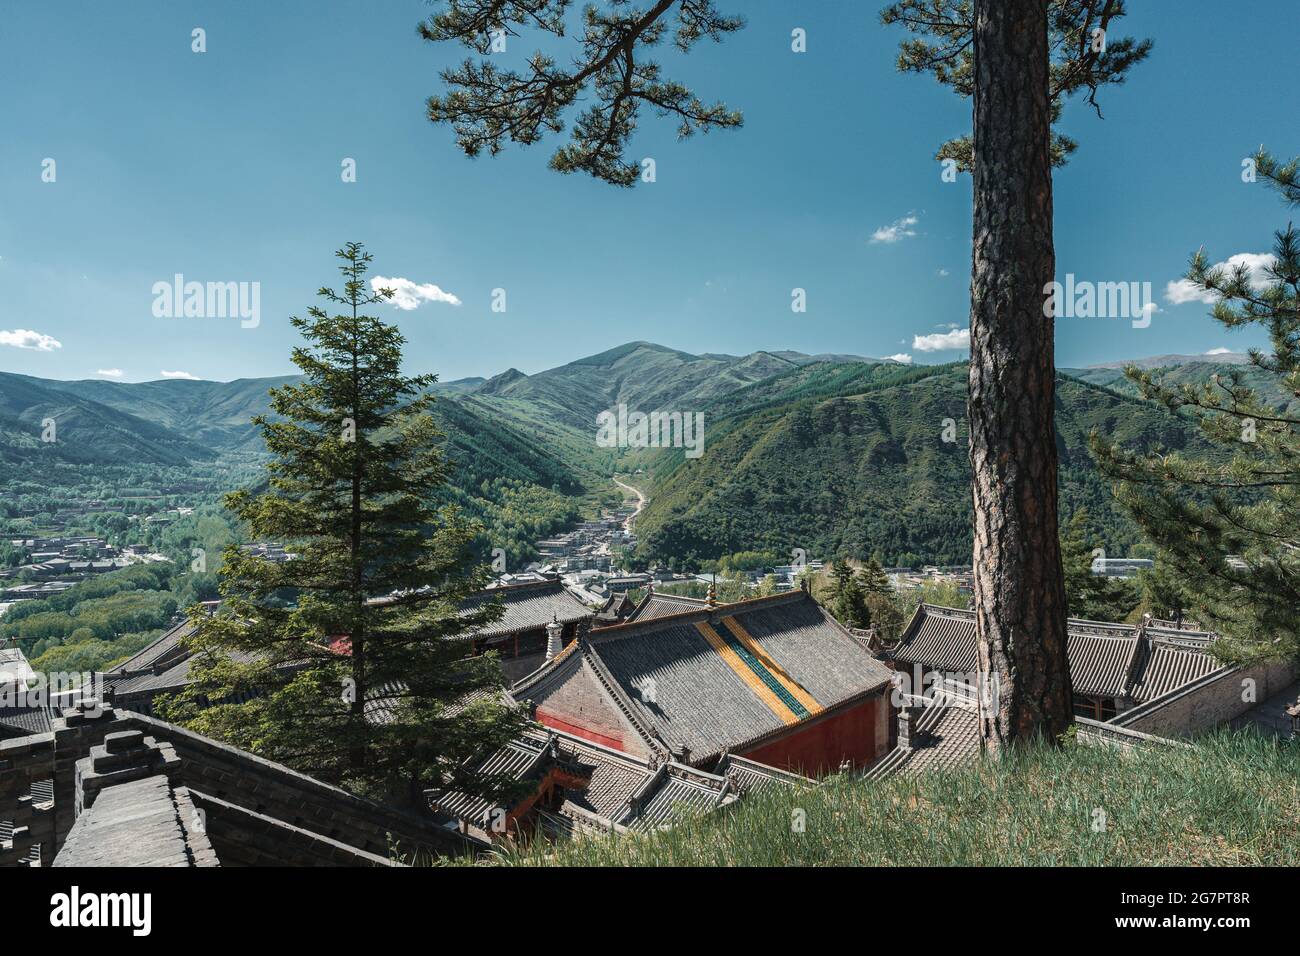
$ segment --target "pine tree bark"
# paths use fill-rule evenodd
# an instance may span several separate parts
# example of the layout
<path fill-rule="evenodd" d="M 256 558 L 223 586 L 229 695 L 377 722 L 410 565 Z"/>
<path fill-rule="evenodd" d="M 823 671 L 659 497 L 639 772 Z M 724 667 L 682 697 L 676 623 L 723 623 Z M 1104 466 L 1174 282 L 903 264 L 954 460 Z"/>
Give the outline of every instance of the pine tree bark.
<path fill-rule="evenodd" d="M 1040 735 L 1054 740 L 1072 721 L 1072 696 L 1066 648 L 1066 606 L 1058 533 L 1057 454 L 1054 429 L 1054 320 L 1044 314 L 1045 288 L 1054 278 L 1053 220 L 1046 0 L 976 0 L 973 113 L 974 189 L 971 342 L 968 405 L 974 510 L 974 589 L 980 670 L 986 681 L 980 729 L 986 746 L 993 750 Z"/>

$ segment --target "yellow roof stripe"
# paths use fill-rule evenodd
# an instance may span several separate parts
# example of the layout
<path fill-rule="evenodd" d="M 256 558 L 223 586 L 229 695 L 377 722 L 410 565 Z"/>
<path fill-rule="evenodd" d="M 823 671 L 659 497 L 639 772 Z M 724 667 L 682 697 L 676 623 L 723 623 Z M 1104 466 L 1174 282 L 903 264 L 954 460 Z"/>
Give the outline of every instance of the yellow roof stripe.
<path fill-rule="evenodd" d="M 722 622 L 732 634 L 754 657 L 758 659 L 786 690 L 806 708 L 810 715 L 818 713 L 824 709 L 789 673 L 785 671 L 745 629 L 735 617 L 723 617 Z"/>
<path fill-rule="evenodd" d="M 699 622 L 694 626 L 719 656 L 740 678 L 767 707 L 787 726 L 798 722 L 799 718 L 749 667 L 711 626 L 708 622 Z"/>

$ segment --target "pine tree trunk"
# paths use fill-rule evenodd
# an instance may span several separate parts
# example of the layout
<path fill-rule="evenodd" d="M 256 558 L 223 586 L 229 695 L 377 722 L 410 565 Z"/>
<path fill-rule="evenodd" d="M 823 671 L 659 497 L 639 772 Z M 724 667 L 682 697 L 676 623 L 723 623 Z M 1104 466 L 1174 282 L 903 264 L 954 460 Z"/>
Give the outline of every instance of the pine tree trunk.
<path fill-rule="evenodd" d="M 988 680 L 989 705 L 982 708 L 981 731 L 990 750 L 1040 734 L 1052 739 L 1072 721 L 1072 698 L 1066 650 L 1066 610 L 1057 518 L 1057 456 L 1053 421 L 1054 389 L 1053 318 L 1044 316 L 1045 287 L 1054 280 L 1054 262 L 1046 0 L 975 0 L 974 205 L 970 370 L 968 406 L 974 506 L 974 586 L 980 669 Z"/>

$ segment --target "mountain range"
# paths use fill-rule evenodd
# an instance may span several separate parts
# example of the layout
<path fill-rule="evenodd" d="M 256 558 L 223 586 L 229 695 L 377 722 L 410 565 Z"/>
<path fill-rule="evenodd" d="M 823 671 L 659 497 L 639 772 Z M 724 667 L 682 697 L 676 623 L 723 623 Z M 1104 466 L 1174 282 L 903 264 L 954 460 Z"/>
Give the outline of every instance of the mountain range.
<path fill-rule="evenodd" d="M 646 555 L 657 559 L 763 549 L 783 554 L 798 546 L 813 554 L 880 554 L 891 561 L 960 563 L 969 553 L 970 506 L 964 425 L 965 365 L 915 366 L 851 355 L 808 355 L 791 351 L 759 351 L 746 355 L 692 354 L 646 342 L 635 342 L 529 376 L 512 368 L 496 376 L 438 383 L 434 408 L 456 467 L 456 486 L 468 495 L 497 478 L 565 497 L 609 493 L 611 474 L 642 469 L 651 501 L 638 521 Z M 268 409 L 267 389 L 294 380 L 288 376 L 219 382 L 176 380 L 135 383 L 48 380 L 0 372 L 0 464 L 28 465 L 40 456 L 67 463 L 189 464 L 197 470 L 221 456 L 259 454 L 261 438 L 249 418 Z M 1189 423 L 1139 399 L 1119 366 L 1061 370 L 1057 401 L 1062 498 L 1067 511 L 1085 505 L 1116 549 L 1131 545 L 1135 532 L 1112 507 L 1109 491 L 1087 455 L 1086 438 L 1092 428 L 1137 446 L 1187 447 L 1203 441 Z M 679 449 L 603 449 L 594 442 L 597 414 L 623 404 L 632 410 L 703 411 L 706 424 L 705 455 L 687 460 Z M 1200 381 L 1235 364 L 1235 356 L 1162 356 L 1157 359 L 1177 381 Z M 1256 369 L 1237 367 L 1272 400 L 1287 405 L 1296 398 L 1267 392 L 1274 384 Z M 43 420 L 57 424 L 59 442 L 40 442 Z"/>

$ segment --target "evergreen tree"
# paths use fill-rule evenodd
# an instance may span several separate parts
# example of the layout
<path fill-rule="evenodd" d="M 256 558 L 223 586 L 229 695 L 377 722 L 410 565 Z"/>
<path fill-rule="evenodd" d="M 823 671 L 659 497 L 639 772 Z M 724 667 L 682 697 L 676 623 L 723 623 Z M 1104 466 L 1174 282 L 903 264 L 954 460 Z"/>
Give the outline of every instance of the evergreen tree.
<path fill-rule="evenodd" d="M 1156 555 L 1154 568 L 1139 571 L 1137 579 L 1142 596 L 1140 610 L 1150 614 L 1155 618 L 1183 624 L 1189 604 L 1184 588 L 1183 577 L 1174 569 L 1172 560 L 1163 553 Z"/>
<path fill-rule="evenodd" d="M 900 66 L 930 73 L 974 102 L 971 142 L 939 154 L 974 172 L 974 203 L 969 420 L 975 526 L 976 603 L 981 669 L 997 682 L 999 709 L 982 720 L 983 739 L 991 746 L 1034 735 L 1055 739 L 1073 719 L 1066 646 L 1065 603 L 1057 525 L 1057 457 L 1054 426 L 1053 320 L 1043 317 L 1043 291 L 1054 279 L 1051 169 L 1074 146 L 1050 129 L 1067 96 L 1086 89 L 1092 106 L 1099 86 L 1121 82 L 1130 66 L 1144 58 L 1151 45 L 1107 36 L 1111 23 L 1125 14 L 1122 0 L 900 0 L 882 13 L 886 23 L 899 23 L 924 38 L 905 41 Z M 551 166 L 563 172 L 581 170 L 615 185 L 634 185 L 639 169 L 622 156 L 643 102 L 680 119 L 679 134 L 740 124 L 740 117 L 719 104 L 707 107 L 682 85 L 663 81 L 657 65 L 639 56 L 662 40 L 675 17 L 677 47 L 686 52 L 702 37 L 718 40 L 743 26 L 740 19 L 719 14 L 712 0 L 657 0 L 645 10 L 623 2 L 607 10 L 587 6 L 576 65 L 567 71 L 538 51 L 525 74 L 499 70 L 486 59 L 443 72 L 450 93 L 428 100 L 430 119 L 452 124 L 466 154 L 496 153 L 508 142 L 535 143 L 545 131 L 560 132 L 563 112 L 585 92 L 593 103 L 574 125 L 572 139 L 553 156 Z M 485 55 L 496 38 L 533 27 L 562 38 L 570 0 L 447 0 L 447 8 L 420 27 L 423 37 L 435 41 L 455 40 Z"/>
<path fill-rule="evenodd" d="M 527 72 L 498 69 L 489 58 L 464 63 L 441 74 L 450 91 L 426 101 L 430 121 L 451 124 L 466 155 L 497 154 L 507 141 L 528 145 L 564 129 L 563 113 L 580 100 L 588 105 L 571 126 L 571 139 L 552 155 L 550 166 L 561 173 L 581 171 L 612 184 L 631 187 L 643 173 L 640 163 L 626 161 L 623 154 L 643 105 L 677 120 L 679 138 L 716 128 L 734 128 L 743 125 L 742 115 L 720 103 L 706 104 L 681 83 L 665 79 L 658 64 L 643 55 L 670 35 L 670 14 L 674 13 L 673 46 L 686 53 L 701 39 L 718 40 L 744 26 L 743 18 L 719 14 L 712 0 L 656 0 L 646 11 L 624 3 L 585 6 L 579 46 L 573 68 L 560 67 L 555 59 L 539 51 L 529 58 Z M 520 27 L 532 27 L 559 38 L 566 35 L 565 19 L 573 0 L 447 0 L 446 8 L 419 25 L 420 36 L 429 41 L 456 41 L 484 57 Z"/>
<path fill-rule="evenodd" d="M 392 297 L 392 290 L 368 291 L 365 279 L 371 256 L 356 242 L 337 252 L 345 282 L 341 294 L 323 287 L 318 295 L 341 310 L 333 315 L 317 305 L 291 322 L 307 341 L 291 354 L 304 378 L 271 390 L 273 416 L 256 417 L 272 457 L 264 492 L 234 491 L 225 501 L 254 539 L 284 542 L 297 557 L 279 564 L 231 546 L 225 552 L 220 585 L 224 605 L 215 617 L 195 612 L 193 685 L 163 708 L 169 718 L 328 781 L 376 796 L 419 803 L 423 789 L 446 781 L 486 795 L 496 791 L 501 781 L 477 778 L 463 762 L 513 736 L 526 723 L 522 714 L 489 699 L 462 709 L 458 701 L 504 685 L 499 666 L 492 657 L 465 657 L 466 644 L 451 639 L 501 616 L 499 603 L 461 614 L 463 599 L 486 583 L 486 568 L 472 564 L 468 550 L 475 531 L 452 507 L 437 508 L 432 501 L 448 479 L 438 432 L 428 412 L 434 375 L 405 377 L 400 370 L 403 337 L 397 328 L 361 311 Z"/>
<path fill-rule="evenodd" d="M 1037 736 L 1055 742 L 1074 720 L 1067 650 L 1066 602 L 1058 534 L 1058 460 L 1055 429 L 1054 318 L 1044 314 L 1044 292 L 1054 280 L 1052 172 L 1074 145 L 1051 130 L 1067 96 L 1087 88 L 1092 105 L 1100 85 L 1122 81 L 1128 68 L 1145 56 L 1149 45 L 1107 36 L 1111 22 L 1125 12 L 1118 0 L 933 0 L 900 0 L 881 14 L 885 23 L 899 23 L 919 37 L 903 42 L 898 66 L 903 70 L 928 73 L 973 102 L 970 140 L 945 144 L 938 157 L 973 173 L 973 244 L 968 407 L 974 519 L 974 590 L 979 671 L 993 686 L 998 707 L 981 713 L 981 737 L 990 750 Z"/>
<path fill-rule="evenodd" d="M 872 557 L 860 572 L 860 578 L 870 622 L 885 640 L 894 640 L 900 635 L 907 622 L 907 617 L 901 602 L 877 558 Z"/>
<path fill-rule="evenodd" d="M 1063 568 L 1068 612 L 1071 616 L 1087 620 L 1113 622 L 1126 620 L 1140 601 L 1138 590 L 1133 584 L 1093 573 L 1098 550 L 1089 534 L 1089 514 L 1085 508 L 1076 511 L 1061 533 L 1061 545 Z"/>
<path fill-rule="evenodd" d="M 834 561 L 830 572 L 831 582 L 829 589 L 829 610 L 844 626 L 865 629 L 871 626 L 871 615 L 863 588 L 857 572 L 844 558 Z"/>
<path fill-rule="evenodd" d="M 1293 403 L 1280 408 L 1264 403 L 1247 384 L 1243 369 L 1235 368 L 1199 384 L 1168 385 L 1158 370 L 1125 370 L 1144 396 L 1198 422 L 1206 436 L 1225 451 L 1215 459 L 1174 451 L 1138 455 L 1094 434 L 1093 447 L 1104 472 L 1118 479 L 1117 496 L 1161 551 L 1161 558 L 1200 621 L 1224 634 L 1215 650 L 1230 660 L 1300 655 L 1300 420 Z M 1273 378 L 1285 393 L 1300 396 L 1300 234 L 1292 224 L 1275 233 L 1271 261 L 1253 274 L 1246 265 L 1215 266 L 1202 250 L 1192 256 L 1186 279 L 1214 300 L 1212 316 L 1226 328 L 1258 327 L 1269 334 L 1271 350 L 1250 349 L 1250 367 Z M 1277 190 L 1288 205 L 1300 205 L 1300 159 L 1283 164 L 1261 149 L 1252 159 L 1257 177 Z"/>
<path fill-rule="evenodd" d="M 893 590 L 888 578 L 877 559 L 872 557 L 860 572 L 863 590 L 868 594 L 891 594 Z"/>

